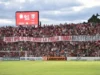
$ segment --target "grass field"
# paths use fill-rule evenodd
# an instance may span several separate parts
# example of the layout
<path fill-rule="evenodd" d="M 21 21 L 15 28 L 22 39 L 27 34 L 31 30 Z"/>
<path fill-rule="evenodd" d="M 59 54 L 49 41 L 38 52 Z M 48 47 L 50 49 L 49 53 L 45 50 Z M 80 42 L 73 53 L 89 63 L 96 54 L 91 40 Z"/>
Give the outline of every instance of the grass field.
<path fill-rule="evenodd" d="M 82 61 L 84 62 L 80 61 L 68 61 L 70 62 L 66 61 L 0 61 L 0 75 L 100 75 L 100 62 L 98 61 L 88 61 L 88 62 L 86 61 Z"/>

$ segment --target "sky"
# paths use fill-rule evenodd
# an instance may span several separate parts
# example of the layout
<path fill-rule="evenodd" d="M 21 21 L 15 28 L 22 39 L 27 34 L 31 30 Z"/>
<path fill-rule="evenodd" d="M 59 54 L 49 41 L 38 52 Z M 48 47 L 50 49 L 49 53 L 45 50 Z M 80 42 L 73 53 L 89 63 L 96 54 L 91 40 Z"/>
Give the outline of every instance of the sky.
<path fill-rule="evenodd" d="M 16 25 L 15 18 L 15 12 L 18 11 L 39 11 L 39 16 L 40 20 L 42 23 L 43 24 L 49 24 L 47 25 L 53 24 L 68 23 L 80 23 L 84 21 L 86 21 L 94 14 L 98 14 L 96 13 L 100 14 L 100 0 L 0 0 L 0 26 L 14 26 Z"/>

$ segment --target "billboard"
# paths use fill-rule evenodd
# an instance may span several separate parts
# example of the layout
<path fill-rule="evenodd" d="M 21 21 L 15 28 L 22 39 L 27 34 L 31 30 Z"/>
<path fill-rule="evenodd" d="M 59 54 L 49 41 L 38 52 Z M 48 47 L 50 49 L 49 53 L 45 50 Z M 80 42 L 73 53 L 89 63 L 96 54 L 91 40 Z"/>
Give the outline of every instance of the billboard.
<path fill-rule="evenodd" d="M 17 26 L 22 25 L 28 25 L 26 26 L 31 25 L 35 25 L 35 26 L 39 25 L 39 11 L 17 11 L 16 14 L 16 24 Z"/>

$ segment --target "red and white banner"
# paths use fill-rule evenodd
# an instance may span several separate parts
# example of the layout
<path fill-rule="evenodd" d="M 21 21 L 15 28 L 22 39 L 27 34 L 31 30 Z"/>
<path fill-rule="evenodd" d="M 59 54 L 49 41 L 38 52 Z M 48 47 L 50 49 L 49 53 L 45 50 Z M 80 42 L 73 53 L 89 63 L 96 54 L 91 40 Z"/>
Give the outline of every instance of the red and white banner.
<path fill-rule="evenodd" d="M 44 38 L 40 38 L 26 37 L 4 37 L 3 41 L 6 42 L 12 42 L 25 41 L 38 42 L 51 42 L 64 41 L 72 41 L 72 37 L 70 36 L 53 36 L 55 37 Z"/>

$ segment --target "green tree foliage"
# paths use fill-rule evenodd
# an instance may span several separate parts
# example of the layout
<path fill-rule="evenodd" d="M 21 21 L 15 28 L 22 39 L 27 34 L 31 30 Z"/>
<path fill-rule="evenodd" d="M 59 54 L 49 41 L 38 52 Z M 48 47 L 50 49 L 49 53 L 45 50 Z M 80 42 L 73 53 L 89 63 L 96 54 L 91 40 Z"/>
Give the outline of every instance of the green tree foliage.
<path fill-rule="evenodd" d="M 91 18 L 88 19 L 88 23 L 100 23 L 100 19 L 97 17 L 100 16 L 98 13 L 95 15 L 93 14 Z"/>

